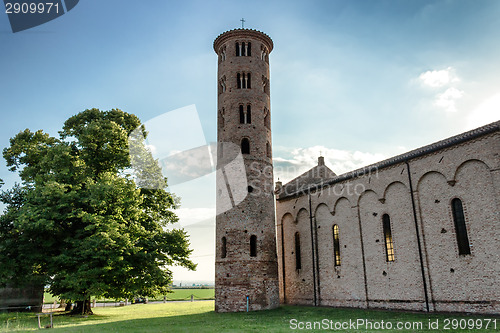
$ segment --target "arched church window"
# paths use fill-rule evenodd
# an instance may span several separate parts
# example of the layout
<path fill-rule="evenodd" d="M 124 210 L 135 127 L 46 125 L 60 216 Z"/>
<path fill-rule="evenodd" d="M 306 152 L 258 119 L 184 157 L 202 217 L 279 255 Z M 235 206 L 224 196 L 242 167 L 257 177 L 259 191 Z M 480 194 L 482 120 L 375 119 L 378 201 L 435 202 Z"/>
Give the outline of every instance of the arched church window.
<path fill-rule="evenodd" d="M 388 214 L 384 214 L 382 218 L 383 224 L 383 229 L 384 237 L 386 252 L 386 261 L 389 262 L 393 262 L 395 258 L 394 254 L 394 250 L 393 241 L 390 222 L 390 218 Z"/>
<path fill-rule="evenodd" d="M 241 150 L 242 154 L 250 154 L 250 143 L 248 139 L 247 138 L 243 138 L 241 142 Z"/>
<path fill-rule="evenodd" d="M 300 236 L 299 232 L 296 232 L 295 235 L 295 256 L 296 270 L 302 269 L 301 268 L 301 255 L 300 240 Z"/>
<path fill-rule="evenodd" d="M 454 198 L 451 203 L 456 235 L 458 248 L 460 255 L 467 255 L 471 254 L 469 242 L 465 220 L 462 201 L 458 198 Z"/>
<path fill-rule="evenodd" d="M 221 258 L 226 258 L 227 253 L 226 252 L 226 237 L 222 237 L 221 250 Z"/>
<path fill-rule="evenodd" d="M 334 265 L 336 266 L 340 266 L 341 264 L 340 251 L 339 232 L 339 228 L 337 224 L 333 225 L 333 234 L 334 254 L 334 260 L 335 258 Z"/>
<path fill-rule="evenodd" d="M 235 44 L 236 56 L 240 56 L 241 54 L 241 50 L 240 46 L 241 47 L 239 43 L 237 41 Z"/>
<path fill-rule="evenodd" d="M 246 56 L 251 56 L 251 44 L 249 41 L 247 44 L 246 52 Z"/>
<path fill-rule="evenodd" d="M 237 73 L 237 89 L 241 89 L 242 87 L 242 75 L 239 73 Z"/>
<path fill-rule="evenodd" d="M 257 255 L 257 237 L 254 235 L 253 234 L 250 238 L 250 256 L 252 257 L 256 257 Z"/>

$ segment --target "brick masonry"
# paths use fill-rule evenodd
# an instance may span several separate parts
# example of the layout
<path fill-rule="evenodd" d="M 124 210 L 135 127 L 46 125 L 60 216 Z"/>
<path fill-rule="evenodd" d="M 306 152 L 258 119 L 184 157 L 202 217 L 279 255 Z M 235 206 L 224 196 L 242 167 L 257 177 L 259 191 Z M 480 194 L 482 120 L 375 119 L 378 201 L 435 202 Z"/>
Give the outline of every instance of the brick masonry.
<path fill-rule="evenodd" d="M 337 176 L 302 190 L 292 183 L 280 187 L 276 204 L 279 272 L 280 276 L 280 298 L 282 303 L 365 308 L 377 308 L 425 311 L 500 313 L 500 288 L 497 280 L 500 275 L 500 157 L 500 121 L 484 127 L 387 160 L 348 175 Z M 462 201 L 471 254 L 459 255 L 451 202 L 456 197 Z M 395 261 L 387 262 L 382 219 L 384 213 L 390 215 Z M 334 266 L 333 224 L 339 225 L 339 237 L 341 266 Z M 298 231 L 300 236 L 302 269 L 295 268 L 295 235 Z"/>
<path fill-rule="evenodd" d="M 272 146 L 270 125 L 269 54 L 273 48 L 273 41 L 262 32 L 248 29 L 235 29 L 219 35 L 214 42 L 214 49 L 218 56 L 218 154 L 216 240 L 216 312 L 245 311 L 248 303 L 249 310 L 272 309 L 281 303 L 362 308 L 375 308 L 428 311 L 500 313 L 498 277 L 500 273 L 500 121 L 339 176 L 324 165 L 324 159 L 320 156 L 317 166 L 285 185 L 279 183 L 273 192 Z M 456 197 L 462 201 L 471 254 L 460 254 L 451 204 Z M 395 261 L 389 262 L 382 220 L 384 215 L 389 215 Z M 339 228 L 340 265 L 335 265 L 333 225 Z M 241 110 L 246 110 L 251 106 L 251 122 L 242 121 Z M 249 154 L 241 154 L 242 139 L 249 139 Z M 301 268 L 297 270 L 297 249 L 300 253 Z M 256 241 L 253 256 L 251 246 L 252 235 Z M 297 237 L 300 242 L 300 249 L 295 246 Z M 245 49 L 251 43 L 251 54 Z M 249 73 L 251 84 L 246 83 Z"/>
<path fill-rule="evenodd" d="M 248 310 L 270 309 L 279 306 L 279 289 L 275 229 L 275 216 L 270 119 L 269 54 L 274 46 L 270 37 L 261 32 L 248 29 L 235 29 L 219 35 L 214 42 L 214 49 L 218 56 L 218 154 L 216 238 L 215 308 L 217 312 L 227 312 L 246 311 L 248 298 Z M 244 139 L 249 141 L 249 154 L 241 154 L 240 148 Z M 251 252 L 251 241 L 252 235 L 256 241 L 253 256 Z M 247 113 L 248 118 L 242 120 L 242 111 Z M 240 158 L 241 166 L 236 162 Z"/>

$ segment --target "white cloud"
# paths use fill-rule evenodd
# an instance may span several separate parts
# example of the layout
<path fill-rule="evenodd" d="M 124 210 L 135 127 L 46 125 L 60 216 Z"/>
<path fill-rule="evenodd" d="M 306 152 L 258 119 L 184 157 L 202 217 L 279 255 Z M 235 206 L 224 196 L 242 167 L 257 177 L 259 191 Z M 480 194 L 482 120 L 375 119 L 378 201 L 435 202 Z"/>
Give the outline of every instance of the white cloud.
<path fill-rule="evenodd" d="M 458 89 L 454 87 L 450 87 L 444 92 L 436 96 L 435 104 L 440 107 L 444 108 L 445 111 L 450 112 L 455 112 L 457 111 L 456 106 L 456 101 L 464 96 L 464 91 Z"/>
<path fill-rule="evenodd" d="M 427 71 L 421 74 L 419 78 L 424 85 L 435 88 L 445 86 L 451 83 L 455 83 L 460 81 L 458 77 L 456 76 L 455 71 L 451 66 L 443 70 L 437 70 Z"/>
<path fill-rule="evenodd" d="M 434 95 L 434 105 L 443 109 L 447 112 L 457 112 L 456 102 L 464 96 L 464 91 L 457 88 L 457 84 L 461 81 L 453 67 L 449 67 L 441 70 L 432 70 L 424 72 L 418 78 L 423 86 L 436 89 L 436 95 Z"/>
<path fill-rule="evenodd" d="M 500 92 L 482 101 L 466 118 L 467 123 L 466 124 L 468 130 L 473 129 L 486 124 L 496 121 L 500 119 Z"/>
<path fill-rule="evenodd" d="M 385 159 L 385 155 L 354 151 L 333 149 L 322 146 L 313 146 L 315 147 L 290 149 L 283 147 L 276 147 L 274 150 L 274 170 L 275 178 L 278 178 L 285 183 L 289 181 L 317 165 L 317 160 L 320 155 L 324 156 L 326 165 L 338 175 L 354 170 Z"/>

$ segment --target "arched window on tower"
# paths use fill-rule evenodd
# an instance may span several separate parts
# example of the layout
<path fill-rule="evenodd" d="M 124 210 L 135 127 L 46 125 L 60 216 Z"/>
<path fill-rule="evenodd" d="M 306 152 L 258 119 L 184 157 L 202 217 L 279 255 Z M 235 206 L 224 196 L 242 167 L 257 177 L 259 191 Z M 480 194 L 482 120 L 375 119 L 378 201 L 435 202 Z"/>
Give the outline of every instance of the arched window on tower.
<path fill-rule="evenodd" d="M 224 127 L 225 123 L 225 108 L 221 108 L 223 109 L 219 112 L 219 118 L 220 126 L 223 127 Z"/>
<path fill-rule="evenodd" d="M 266 109 L 268 108 L 264 108 L 264 113 L 265 115 L 264 120 L 264 124 L 266 128 L 271 129 L 270 124 L 270 115 L 269 110 Z"/>
<path fill-rule="evenodd" d="M 394 250 L 392 234 L 391 229 L 390 218 L 388 214 L 384 214 L 382 218 L 383 224 L 383 229 L 384 237 L 386 252 L 386 261 L 389 262 L 393 262 L 395 258 L 394 254 Z"/>
<path fill-rule="evenodd" d="M 267 94 L 269 95 L 269 80 L 266 78 L 268 77 L 262 76 L 262 91 Z"/>
<path fill-rule="evenodd" d="M 241 54 L 240 44 L 237 42 L 235 44 L 236 56 L 240 56 Z"/>
<path fill-rule="evenodd" d="M 246 56 L 251 56 L 251 44 L 249 41 L 247 44 L 246 52 Z"/>
<path fill-rule="evenodd" d="M 339 228 L 337 224 L 333 225 L 333 235 L 334 255 L 334 265 L 336 266 L 340 266 L 341 264 L 340 250 L 339 233 Z"/>
<path fill-rule="evenodd" d="M 219 94 L 225 92 L 226 90 L 226 78 L 225 76 L 221 78 L 219 82 Z"/>
<path fill-rule="evenodd" d="M 451 203 L 456 235 L 458 248 L 459 252 L 459 255 L 467 255 L 471 254 L 470 247 L 465 220 L 462 201 L 458 198 L 454 198 Z"/>
<path fill-rule="evenodd" d="M 240 89 L 250 89 L 251 87 L 251 77 L 250 73 L 237 73 L 237 78 L 236 76 L 237 82 L 237 88 Z"/>
<path fill-rule="evenodd" d="M 271 158 L 271 146 L 269 142 L 267 142 L 266 145 L 266 156 L 269 158 Z"/>
<path fill-rule="evenodd" d="M 302 269 L 301 268 L 301 257 L 300 240 L 300 236 L 299 232 L 296 232 L 295 235 L 295 256 L 296 270 Z"/>
<path fill-rule="evenodd" d="M 246 110 L 245 110 L 243 105 L 239 105 L 239 110 L 240 124 L 251 124 L 251 106 L 249 105 L 248 104 Z"/>
<path fill-rule="evenodd" d="M 268 62 L 268 52 L 267 48 L 262 45 L 261 46 L 261 55 L 260 53 L 261 60 L 263 60 L 267 62 Z"/>
<path fill-rule="evenodd" d="M 250 154 L 250 143 L 248 139 L 249 138 L 243 138 L 241 142 L 241 150 L 242 154 Z"/>
<path fill-rule="evenodd" d="M 253 235 L 250 238 L 250 256 L 252 257 L 256 257 L 257 255 L 257 236 Z"/>
<path fill-rule="evenodd" d="M 243 105 L 239 105 L 239 110 L 240 124 L 244 124 L 245 122 L 245 116 L 244 109 Z"/>
<path fill-rule="evenodd" d="M 246 118 L 246 122 L 244 123 L 248 124 L 251 124 L 251 105 L 247 105 Z"/>
<path fill-rule="evenodd" d="M 226 258 L 227 253 L 226 244 L 226 237 L 222 237 L 221 250 L 221 258 Z"/>

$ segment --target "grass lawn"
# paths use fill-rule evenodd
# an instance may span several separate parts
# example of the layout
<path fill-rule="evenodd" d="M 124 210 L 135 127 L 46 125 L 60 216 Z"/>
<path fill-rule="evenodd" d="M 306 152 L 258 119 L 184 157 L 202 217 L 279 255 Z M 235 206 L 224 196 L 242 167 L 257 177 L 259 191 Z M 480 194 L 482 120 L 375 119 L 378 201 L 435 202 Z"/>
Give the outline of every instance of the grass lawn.
<path fill-rule="evenodd" d="M 496 318 L 496 330 L 491 321 L 489 329 L 484 329 L 486 322 L 488 318 L 495 320 L 495 318 L 480 316 L 461 316 L 441 314 L 433 315 L 384 311 L 368 311 L 352 309 L 318 308 L 299 306 L 283 306 L 275 310 L 244 313 L 214 313 L 214 301 L 199 301 L 197 302 L 174 302 L 162 304 L 142 304 L 120 307 L 98 308 L 94 309 L 95 315 L 84 318 L 76 316 L 55 315 L 54 320 L 54 331 L 67 332 L 233 332 L 270 332 L 313 331 L 307 330 L 291 329 L 291 320 L 296 318 L 297 322 L 331 321 L 338 322 L 344 322 L 360 320 L 366 320 L 379 324 L 383 321 L 386 326 L 389 321 L 395 329 L 397 321 L 410 325 L 414 322 L 422 322 L 422 329 L 404 329 L 400 332 L 500 332 L 500 318 Z M 37 329 L 36 318 L 35 314 L 0 314 L 0 332 L 27 331 Z M 478 326 L 481 322 L 483 329 L 462 330 L 454 329 L 451 324 L 448 330 L 444 329 L 445 320 L 454 318 Z M 341 329 L 336 331 L 345 332 L 389 332 L 397 330 L 384 330 L 378 329 L 366 330 L 361 326 L 360 329 Z M 439 321 L 439 329 L 429 329 L 429 321 L 434 322 Z M 48 323 L 48 319 L 44 318 L 43 323 Z"/>
<path fill-rule="evenodd" d="M 186 289 L 172 289 L 173 292 L 166 295 L 168 300 L 190 300 L 191 295 L 193 294 L 195 300 L 205 300 L 214 298 L 214 288 L 207 289 L 195 288 Z M 45 292 L 44 295 L 44 304 L 52 304 L 55 300 L 59 302 L 59 298 L 53 296 L 49 293 Z M 113 299 L 98 299 L 97 302 L 106 302 L 113 303 L 117 301 Z M 163 295 L 158 297 L 150 300 L 163 300 Z"/>

